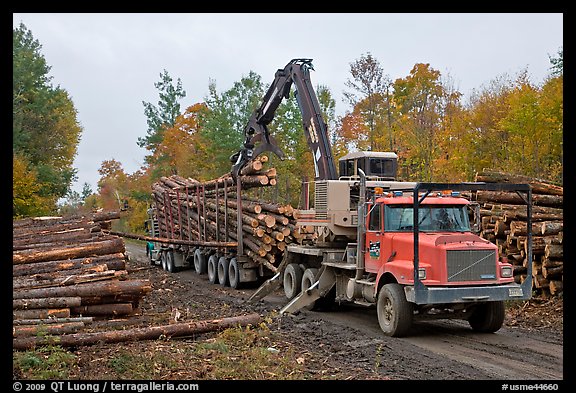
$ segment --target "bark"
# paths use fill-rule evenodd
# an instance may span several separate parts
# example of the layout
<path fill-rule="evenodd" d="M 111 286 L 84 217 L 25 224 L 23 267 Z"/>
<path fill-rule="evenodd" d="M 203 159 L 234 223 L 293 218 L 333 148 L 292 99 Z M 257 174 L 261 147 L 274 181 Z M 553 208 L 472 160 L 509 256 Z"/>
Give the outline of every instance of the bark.
<path fill-rule="evenodd" d="M 37 309 L 56 308 L 67 308 L 75 306 L 80 306 L 81 302 L 81 297 L 74 296 L 72 297 L 55 297 L 35 298 L 17 299 L 13 299 L 13 309 L 16 310 Z"/>
<path fill-rule="evenodd" d="M 132 303 L 113 303 L 109 304 L 103 304 L 85 305 L 71 308 L 71 312 L 76 315 L 91 316 L 109 316 L 128 315 L 133 313 L 134 309 Z"/>
<path fill-rule="evenodd" d="M 496 171 L 484 170 L 476 175 L 476 181 L 480 182 L 513 183 L 527 183 L 531 185 L 533 193 L 540 194 L 563 195 L 563 187 L 546 181 L 541 179 L 537 179 L 526 176 L 509 174 Z"/>
<path fill-rule="evenodd" d="M 34 337 L 18 338 L 13 340 L 13 348 L 19 350 L 31 349 L 40 345 L 59 345 L 67 347 L 71 346 L 90 345 L 96 344 L 101 342 L 106 343 L 113 343 L 129 341 L 146 340 L 153 340 L 163 337 L 169 338 L 176 337 L 183 337 L 215 331 L 238 326 L 256 325 L 261 321 L 261 317 L 257 314 L 249 314 L 247 315 L 202 321 L 131 329 L 111 331 L 91 333 L 80 333 L 63 335 L 59 337 Z"/>
<path fill-rule="evenodd" d="M 13 291 L 13 299 L 24 299 L 48 297 L 66 297 L 77 296 L 81 297 L 102 296 L 127 295 L 143 296 L 151 291 L 151 285 L 149 280 L 132 280 L 120 281 L 115 280 L 92 283 L 86 283 L 68 287 L 55 287 L 25 290 L 19 290 Z"/>
<path fill-rule="evenodd" d="M 122 253 L 114 253 L 110 254 L 92 257 L 79 258 L 64 260 L 59 260 L 43 262 L 39 262 L 31 264 L 25 264 L 13 265 L 13 276 L 22 276 L 37 273 L 47 273 L 57 271 L 73 270 L 85 268 L 90 268 L 101 264 L 105 264 L 109 270 L 125 270 L 126 266 L 125 255 Z"/>
<path fill-rule="evenodd" d="M 19 310 L 13 310 L 13 319 L 36 319 L 59 318 L 66 318 L 70 317 L 70 308 L 62 308 L 60 309 L 41 309 Z"/>
<path fill-rule="evenodd" d="M 13 320 L 13 325 L 29 325 L 50 324 L 56 324 L 72 322 L 81 322 L 85 324 L 89 324 L 93 322 L 93 317 L 70 317 L 68 318 L 56 318 L 34 319 L 21 319 Z"/>
<path fill-rule="evenodd" d="M 64 334 L 75 333 L 79 330 L 85 327 L 84 322 L 70 322 L 66 323 L 53 324 L 41 325 L 33 325 L 13 326 L 13 337 L 27 337 L 32 336 L 49 334 L 50 335 L 57 335 Z"/>
<path fill-rule="evenodd" d="M 71 259 L 76 258 L 125 252 L 124 241 L 120 238 L 114 238 L 114 239 L 86 244 L 87 245 L 77 246 L 65 249 L 57 249 L 46 251 L 25 251 L 13 253 L 13 264 L 19 264 L 50 261 L 54 260 Z"/>
<path fill-rule="evenodd" d="M 516 192 L 496 191 L 492 191 L 478 190 L 476 196 L 478 201 L 487 201 L 520 205 L 525 203 L 521 197 Z M 532 203 L 537 206 L 543 206 L 559 208 L 563 207 L 563 196 L 555 195 L 546 195 L 532 194 Z"/>

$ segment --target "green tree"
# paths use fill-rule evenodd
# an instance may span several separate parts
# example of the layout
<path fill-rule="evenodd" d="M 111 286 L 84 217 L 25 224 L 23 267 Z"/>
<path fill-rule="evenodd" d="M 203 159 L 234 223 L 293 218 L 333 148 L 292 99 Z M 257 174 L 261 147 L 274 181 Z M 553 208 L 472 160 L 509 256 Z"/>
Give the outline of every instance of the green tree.
<path fill-rule="evenodd" d="M 209 92 L 205 100 L 207 111 L 202 123 L 201 137 L 206 149 L 200 157 L 206 170 L 204 174 L 205 178 L 200 180 L 206 180 L 220 176 L 230 171 L 231 167 L 230 156 L 240 149 L 244 141 L 243 131 L 250 117 L 261 101 L 265 91 L 260 76 L 251 70 L 248 75 L 243 77 L 230 88 L 222 93 L 218 93 L 215 80 L 211 80 L 209 84 Z"/>
<path fill-rule="evenodd" d="M 13 152 L 21 157 L 25 157 L 28 166 L 35 174 L 38 184 L 37 195 L 48 204 L 43 211 L 55 211 L 56 201 L 67 194 L 72 183 L 76 178 L 76 170 L 73 163 L 82 130 L 77 119 L 77 112 L 67 92 L 58 86 L 53 86 L 49 74 L 50 68 L 41 52 L 41 46 L 24 24 L 20 24 L 13 32 Z"/>
<path fill-rule="evenodd" d="M 186 93 L 183 88 L 180 78 L 177 79 L 176 84 L 173 83 L 173 79 L 165 69 L 160 75 L 160 81 L 153 85 L 159 90 L 159 99 L 157 106 L 143 100 L 144 112 L 147 118 L 147 123 L 148 127 L 146 136 L 138 138 L 137 143 L 139 147 L 144 147 L 152 153 L 144 159 L 148 162 L 151 160 L 158 146 L 162 141 L 165 128 L 173 127 L 177 117 L 180 113 L 180 105 L 179 100 L 185 97 Z"/>
<path fill-rule="evenodd" d="M 563 76 L 563 47 L 562 47 L 558 50 L 557 57 L 551 57 L 549 56 L 550 63 L 552 64 L 551 69 L 552 78 L 553 77 Z"/>

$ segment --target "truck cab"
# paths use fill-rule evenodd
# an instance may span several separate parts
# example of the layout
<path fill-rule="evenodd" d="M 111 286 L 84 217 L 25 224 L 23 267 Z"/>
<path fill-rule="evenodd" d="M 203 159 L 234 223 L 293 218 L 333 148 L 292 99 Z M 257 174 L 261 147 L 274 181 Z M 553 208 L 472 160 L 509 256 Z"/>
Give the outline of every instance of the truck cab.
<path fill-rule="evenodd" d="M 497 246 L 473 233 L 470 226 L 469 215 L 469 201 L 450 191 L 434 193 L 422 200 L 418 212 L 420 264 L 418 274 L 425 286 L 437 286 L 484 285 L 505 284 L 513 281 L 512 266 L 499 260 Z M 365 261 L 366 272 L 376 274 L 378 281 L 383 274 L 393 276 L 395 281 L 404 285 L 413 285 L 414 235 L 414 213 L 412 196 L 404 196 L 402 192 L 387 192 L 367 205 L 369 213 L 367 221 Z"/>

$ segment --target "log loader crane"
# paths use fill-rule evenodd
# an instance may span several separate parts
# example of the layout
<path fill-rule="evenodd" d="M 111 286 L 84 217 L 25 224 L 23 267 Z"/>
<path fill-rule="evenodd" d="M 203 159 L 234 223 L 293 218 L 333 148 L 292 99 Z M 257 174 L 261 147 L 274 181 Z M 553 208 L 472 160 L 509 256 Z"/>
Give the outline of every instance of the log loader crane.
<path fill-rule="evenodd" d="M 308 244 L 292 244 L 287 247 L 277 273 L 263 284 L 249 300 L 258 300 L 282 286 L 289 303 L 279 312 L 292 313 L 304 308 L 319 309 L 337 302 L 348 302 L 376 308 L 380 327 L 387 336 L 401 336 L 407 334 L 414 320 L 421 318 L 458 318 L 467 320 L 473 329 L 482 332 L 495 332 L 502 326 L 505 314 L 504 300 L 528 300 L 531 296 L 531 264 L 528 264 L 527 280 L 520 284 L 514 283 L 512 266 L 499 256 L 497 246 L 475 234 L 470 224 L 469 216 L 474 212 L 475 226 L 479 227 L 479 206 L 460 196 L 463 191 L 491 190 L 516 191 L 526 203 L 528 220 L 527 227 L 531 227 L 531 187 L 525 184 L 451 183 L 396 182 L 397 155 L 389 152 L 356 152 L 340 158 L 340 175 L 336 172 L 326 125 L 310 81 L 309 70 L 313 69 L 311 59 L 295 59 L 278 71 L 260 106 L 256 109 L 244 130 L 245 140 L 241 150 L 232 156 L 232 172 L 235 177 L 246 163 L 264 151 L 271 151 L 282 158 L 283 154 L 267 128 L 283 98 L 289 98 L 292 83 L 297 87 L 295 93 L 302 115 L 304 133 L 314 158 L 315 178 L 314 208 L 299 212 L 299 226 L 314 226 L 318 239 Z M 527 238 L 528 260 L 532 259 L 532 238 L 529 230 Z"/>

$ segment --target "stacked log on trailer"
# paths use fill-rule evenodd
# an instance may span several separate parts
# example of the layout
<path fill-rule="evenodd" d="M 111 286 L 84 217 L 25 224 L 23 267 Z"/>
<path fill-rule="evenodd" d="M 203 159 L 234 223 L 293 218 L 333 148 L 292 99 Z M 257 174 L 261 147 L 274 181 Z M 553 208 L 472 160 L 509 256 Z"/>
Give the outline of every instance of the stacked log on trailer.
<path fill-rule="evenodd" d="M 526 277 L 528 264 L 532 264 L 533 286 L 537 293 L 546 296 L 557 296 L 562 294 L 563 288 L 563 187 L 541 179 L 509 174 L 496 171 L 485 170 L 478 173 L 475 180 L 479 182 L 502 183 L 526 183 L 531 185 L 532 191 L 532 222 L 531 229 L 527 228 L 526 206 L 518 194 L 509 192 L 476 191 L 475 199 L 480 203 L 481 209 L 482 230 L 481 236 L 498 245 L 500 254 L 506 257 L 514 266 L 515 282 L 523 282 Z M 528 253 L 526 239 L 529 229 L 532 234 L 532 261 L 527 260 Z"/>
<path fill-rule="evenodd" d="M 194 241 L 199 243 L 220 242 L 240 242 L 244 253 L 254 263 L 254 267 L 264 266 L 275 273 L 287 244 L 305 237 L 295 225 L 294 210 L 291 205 L 260 201 L 250 196 L 250 191 L 261 187 L 274 186 L 276 182 L 276 168 L 265 169 L 265 164 L 268 160 L 267 156 L 259 156 L 247 164 L 240 172 L 238 184 L 229 173 L 216 179 L 204 182 L 175 175 L 160 178 L 152 187 L 152 194 L 155 202 L 160 238 Z"/>
<path fill-rule="evenodd" d="M 95 320 L 133 314 L 143 296 L 152 289 L 148 280 L 132 280 L 128 277 L 124 242 L 120 237 L 104 234 L 103 230 L 110 229 L 112 219 L 120 218 L 119 212 L 101 212 L 67 217 L 43 217 L 29 218 L 13 221 L 13 337 L 33 336 L 43 332 L 50 334 L 60 334 L 76 332 Z"/>

